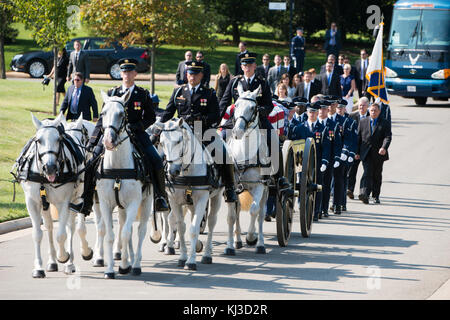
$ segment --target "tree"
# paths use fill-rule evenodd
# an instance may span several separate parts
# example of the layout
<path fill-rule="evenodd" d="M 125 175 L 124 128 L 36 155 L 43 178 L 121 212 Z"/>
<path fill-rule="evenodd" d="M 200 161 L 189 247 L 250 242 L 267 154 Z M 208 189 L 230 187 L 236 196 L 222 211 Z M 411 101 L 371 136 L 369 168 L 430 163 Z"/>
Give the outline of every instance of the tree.
<path fill-rule="evenodd" d="M 219 1 L 213 0 L 202 0 L 208 12 L 210 17 L 214 17 L 214 22 L 218 28 L 219 32 L 226 33 L 231 26 L 231 32 L 233 37 L 233 41 L 236 45 L 239 43 L 242 30 L 247 26 L 256 22 L 260 22 L 262 13 L 268 10 L 268 2 L 265 0 L 255 0 L 251 1 L 247 0 L 223 0 Z"/>
<path fill-rule="evenodd" d="M 6 0 L 0 0 L 0 24 L 3 28 L 0 28 L 0 79 L 6 79 L 6 71 L 4 51 L 4 46 L 7 41 L 16 38 L 19 32 L 10 25 L 13 21 L 13 16 L 8 4 Z"/>
<path fill-rule="evenodd" d="M 73 18 L 73 8 L 80 4 L 81 0 L 29 0 L 25 1 L 21 0 L 9 0 L 11 4 L 10 8 L 14 14 L 14 21 L 20 22 L 24 23 L 25 27 L 33 32 L 32 34 L 38 45 L 45 48 L 53 48 L 55 70 L 57 67 L 57 62 L 58 48 L 62 47 L 70 39 L 72 26 L 70 22 Z M 54 90 L 53 115 L 56 115 L 56 81 L 54 81 Z"/>
<path fill-rule="evenodd" d="M 198 0 L 125 0 L 119 2 L 115 0 L 92 0 L 82 6 L 82 21 L 87 23 L 92 28 L 96 30 L 111 41 L 115 40 L 124 46 L 139 44 L 147 46 L 151 53 L 151 93 L 154 94 L 154 67 L 157 47 L 165 43 L 185 46 L 190 45 L 198 45 L 204 48 L 215 48 L 215 40 L 212 36 L 212 22 L 204 13 L 204 8 Z"/>

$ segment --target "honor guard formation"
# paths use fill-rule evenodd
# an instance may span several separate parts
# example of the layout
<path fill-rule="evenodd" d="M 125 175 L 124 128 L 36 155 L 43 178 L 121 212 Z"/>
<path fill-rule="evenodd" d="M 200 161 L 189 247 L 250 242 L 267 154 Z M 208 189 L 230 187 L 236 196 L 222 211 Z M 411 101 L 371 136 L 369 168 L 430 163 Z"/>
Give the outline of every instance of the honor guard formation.
<path fill-rule="evenodd" d="M 138 61 L 127 57 L 119 61 L 122 84 L 102 93 L 103 105 L 99 115 L 93 90 L 88 86 L 89 66 L 80 71 L 76 62 L 84 59 L 84 52 L 78 50 L 72 55 L 67 80 L 73 80 L 61 106 L 58 119 L 40 121 L 32 117 L 37 133 L 25 146 L 15 165 L 15 176 L 26 192 L 29 214 L 38 221 L 40 205 L 47 212 L 49 202 L 57 207 L 61 222 L 57 240 L 64 242 L 65 234 L 64 223 L 74 218 L 69 209 L 79 215 L 82 225 L 86 216 L 95 211 L 99 236 L 95 251 L 83 244 L 83 259 L 95 258 L 94 266 L 106 266 L 105 278 L 114 278 L 114 260 L 121 260 L 118 273 L 140 275 L 141 248 L 148 219 L 152 223 L 151 240 L 161 242 L 160 251 L 173 255 L 175 236 L 180 242 L 179 266 L 196 271 L 195 253 L 205 250 L 201 263 L 212 263 L 212 233 L 222 197 L 228 212 L 229 236 L 224 254 L 233 255 L 242 245 L 238 216 L 241 209 L 249 210 L 252 218 L 246 237 L 247 245 L 256 245 L 256 253 L 265 253 L 262 223 L 276 219 L 279 244 L 286 247 L 292 227 L 294 208 L 298 204 L 303 237 L 309 236 L 312 222 L 348 212 L 347 198 L 354 199 L 357 172 L 360 162 L 364 170 L 357 198 L 366 204 L 379 204 L 383 163 L 389 159 L 388 150 L 392 138 L 389 106 L 373 98 L 367 90 L 366 72 L 369 62 L 366 50 L 361 50 L 361 58 L 352 66 L 345 55 L 340 55 L 340 34 L 334 22 L 326 34 L 327 60 L 317 74 L 315 69 L 303 70 L 306 44 L 301 27 L 290 43 L 290 55 L 282 57 L 276 54 L 273 67 L 268 54 L 263 55 L 259 67 L 257 54 L 247 50 L 246 43 L 240 42 L 233 77 L 227 64 L 220 64 L 214 88 L 210 87 L 211 69 L 202 51 L 197 52 L 194 60 L 192 51 L 187 51 L 176 72 L 176 86 L 165 108 L 159 106 L 159 98 L 135 83 Z M 56 259 L 71 270 L 73 254 L 60 246 L 57 255 L 54 249 L 47 271 L 56 271 Z M 186 206 L 192 213 L 190 251 L 186 248 L 184 218 L 182 206 Z M 135 256 L 127 247 L 131 240 L 132 222 L 140 220 L 138 249 Z M 119 207 L 120 241 L 113 247 L 112 211 Z M 33 276 L 45 277 L 38 249 Z M 246 209 L 241 196 L 245 190 L 253 197 L 253 204 Z M 207 223 L 209 230 L 206 246 L 197 238 Z M 103 236 L 106 241 L 106 264 L 103 258 Z M 155 212 L 163 214 L 163 230 Z M 354 95 L 357 88 L 359 98 L 354 106 Z M 69 188 L 54 188 L 55 183 Z"/>

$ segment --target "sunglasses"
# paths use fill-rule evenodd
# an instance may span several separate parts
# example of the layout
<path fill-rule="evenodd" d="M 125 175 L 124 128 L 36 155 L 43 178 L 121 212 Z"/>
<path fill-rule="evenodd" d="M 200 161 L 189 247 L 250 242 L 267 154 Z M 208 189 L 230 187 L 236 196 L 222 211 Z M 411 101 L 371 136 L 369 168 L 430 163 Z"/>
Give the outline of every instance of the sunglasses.
<path fill-rule="evenodd" d="M 79 78 L 75 79 L 73 80 L 75 81 L 81 81 L 81 79 L 77 79 Z"/>

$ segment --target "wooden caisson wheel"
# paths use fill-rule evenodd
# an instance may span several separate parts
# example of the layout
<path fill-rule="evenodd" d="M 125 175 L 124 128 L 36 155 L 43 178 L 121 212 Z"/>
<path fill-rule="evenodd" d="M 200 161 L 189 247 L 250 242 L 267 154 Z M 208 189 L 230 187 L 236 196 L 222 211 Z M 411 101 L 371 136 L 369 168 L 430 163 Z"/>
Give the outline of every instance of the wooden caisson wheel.
<path fill-rule="evenodd" d="M 316 192 L 321 189 L 321 186 L 317 186 L 316 181 L 316 168 L 317 164 L 316 157 L 316 147 L 313 138 L 308 138 L 305 143 L 302 162 L 302 170 L 300 182 L 300 190 L 299 194 L 300 198 L 300 224 L 302 237 L 308 238 L 311 234 L 312 224 L 314 212 L 315 200 Z"/>
<path fill-rule="evenodd" d="M 292 145 L 292 141 L 287 140 L 283 143 L 282 154 L 283 163 L 282 163 L 284 175 L 291 185 L 291 188 L 277 193 L 276 200 L 276 216 L 277 236 L 278 242 L 281 247 L 287 246 L 291 234 L 294 208 L 294 192 L 292 188 L 296 185 L 296 180 L 294 152 Z"/>

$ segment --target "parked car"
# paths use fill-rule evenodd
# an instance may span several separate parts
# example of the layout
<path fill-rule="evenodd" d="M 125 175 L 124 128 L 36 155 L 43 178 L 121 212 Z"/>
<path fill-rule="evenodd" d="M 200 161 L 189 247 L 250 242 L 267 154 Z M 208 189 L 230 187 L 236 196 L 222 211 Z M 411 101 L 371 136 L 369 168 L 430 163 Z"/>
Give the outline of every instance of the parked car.
<path fill-rule="evenodd" d="M 147 49 L 135 47 L 128 47 L 125 49 L 116 42 L 111 43 L 108 47 L 105 38 L 97 37 L 85 37 L 81 38 L 75 38 L 65 44 L 66 49 L 69 53 L 74 50 L 74 41 L 79 40 L 82 45 L 82 49 L 89 54 L 90 68 L 90 74 L 109 74 L 112 79 L 120 80 L 120 69 L 117 61 L 123 58 L 133 58 L 139 61 L 137 68 L 137 72 L 147 72 L 149 69 L 149 55 Z M 10 65 L 12 70 L 19 72 L 25 72 L 34 78 L 40 78 L 49 73 L 53 66 L 53 51 L 33 51 L 14 56 Z"/>

